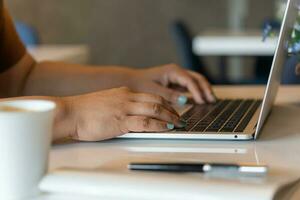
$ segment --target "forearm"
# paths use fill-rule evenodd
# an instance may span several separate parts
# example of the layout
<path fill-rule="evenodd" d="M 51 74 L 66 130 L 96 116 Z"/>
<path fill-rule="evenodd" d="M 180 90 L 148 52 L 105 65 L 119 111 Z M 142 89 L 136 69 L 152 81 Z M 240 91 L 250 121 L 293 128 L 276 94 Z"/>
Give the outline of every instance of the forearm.
<path fill-rule="evenodd" d="M 75 95 L 90 92 L 101 90 L 130 85 L 130 75 L 135 71 L 128 68 L 113 66 L 105 67 L 107 66 L 98 67 L 86 66 L 73 64 L 69 64 L 61 62 L 43 62 L 41 63 L 36 63 L 30 73 L 28 77 L 23 91 L 23 95 L 37 95 L 64 96 Z"/>

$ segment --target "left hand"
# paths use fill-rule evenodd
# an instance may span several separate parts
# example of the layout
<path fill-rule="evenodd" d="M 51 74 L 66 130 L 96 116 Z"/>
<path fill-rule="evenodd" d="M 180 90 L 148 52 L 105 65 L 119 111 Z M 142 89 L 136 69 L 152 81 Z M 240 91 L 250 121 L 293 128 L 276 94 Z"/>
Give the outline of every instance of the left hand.
<path fill-rule="evenodd" d="M 133 74 L 132 80 L 131 89 L 137 92 L 146 92 L 162 96 L 170 102 L 180 104 L 184 104 L 187 98 L 179 89 L 169 87 L 173 85 L 184 89 L 192 94 L 194 101 L 199 104 L 212 103 L 216 101 L 214 94 L 210 85 L 206 78 L 202 75 L 198 73 L 186 70 L 182 68 L 175 64 L 169 64 L 165 65 L 141 70 L 136 70 Z"/>

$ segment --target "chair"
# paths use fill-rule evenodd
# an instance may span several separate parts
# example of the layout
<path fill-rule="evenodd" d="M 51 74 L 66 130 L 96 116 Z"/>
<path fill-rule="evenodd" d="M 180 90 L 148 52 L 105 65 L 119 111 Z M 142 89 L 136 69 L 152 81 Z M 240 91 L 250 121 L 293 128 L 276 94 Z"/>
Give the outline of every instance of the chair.
<path fill-rule="evenodd" d="M 207 71 L 204 66 L 203 60 L 193 53 L 193 43 L 192 39 L 193 37 L 186 25 L 185 23 L 179 20 L 177 20 L 172 23 L 171 22 L 170 30 L 174 43 L 175 43 L 176 49 L 180 59 L 180 64 L 187 69 L 195 71 L 203 74 L 211 83 L 216 84 L 217 82 Z"/>
<path fill-rule="evenodd" d="M 259 56 L 255 57 L 256 61 L 255 62 L 254 69 L 255 77 L 251 84 L 266 84 L 268 80 L 269 75 L 273 60 L 273 56 Z M 262 27 L 261 28 L 263 33 L 262 38 L 263 36 L 263 40 L 267 39 L 270 35 L 275 34 L 280 31 L 281 26 L 281 22 L 278 21 L 273 19 L 266 19 L 263 23 Z"/>
<path fill-rule="evenodd" d="M 286 62 L 283 70 L 282 77 L 282 84 L 288 85 L 293 84 L 300 84 L 300 76 L 297 76 L 295 72 L 296 65 L 300 62 L 300 59 L 298 55 L 294 55 L 290 57 L 289 57 Z"/>

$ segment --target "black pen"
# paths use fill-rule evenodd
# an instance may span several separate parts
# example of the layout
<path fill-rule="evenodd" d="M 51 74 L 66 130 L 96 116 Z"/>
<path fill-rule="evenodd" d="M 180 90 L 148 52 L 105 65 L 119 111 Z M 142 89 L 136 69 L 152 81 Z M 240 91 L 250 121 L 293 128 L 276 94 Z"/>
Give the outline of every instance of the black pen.
<path fill-rule="evenodd" d="M 166 172 L 172 172 L 183 173 L 187 172 L 210 173 L 214 173 L 247 174 L 260 175 L 264 175 L 268 172 L 268 167 L 264 165 L 234 164 L 207 163 L 132 163 L 127 166 L 131 170 L 147 171 Z"/>

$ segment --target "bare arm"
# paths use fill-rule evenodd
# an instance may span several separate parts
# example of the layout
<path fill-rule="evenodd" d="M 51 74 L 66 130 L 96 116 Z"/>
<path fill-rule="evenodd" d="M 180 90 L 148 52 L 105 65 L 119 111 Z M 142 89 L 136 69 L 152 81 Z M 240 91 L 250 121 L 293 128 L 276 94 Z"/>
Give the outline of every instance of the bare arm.
<path fill-rule="evenodd" d="M 167 99 L 169 102 L 177 103 L 178 98 L 182 96 L 181 92 L 168 88 L 168 86 L 173 84 L 178 85 L 192 93 L 194 100 L 198 103 L 213 102 L 215 99 L 209 84 L 205 78 L 200 74 L 184 70 L 175 64 L 171 64 L 145 69 L 134 69 L 122 66 L 92 66 L 71 64 L 60 62 L 48 62 L 36 63 L 29 55 L 23 62 L 27 64 L 31 63 L 23 82 L 24 86 L 19 87 L 20 89 L 21 95 L 37 95 L 64 96 L 77 95 L 96 91 L 121 87 L 128 87 L 135 92 L 145 92 L 160 95 Z"/>
<path fill-rule="evenodd" d="M 125 86 L 129 87 L 131 85 L 130 81 L 130 77 L 134 72 L 134 70 L 129 68 L 113 66 L 106 66 L 96 67 L 84 65 L 72 64 L 65 63 L 61 62 L 42 62 L 40 63 L 35 63 L 31 68 L 30 73 L 27 77 L 25 86 L 22 91 L 22 95 L 44 95 L 65 96 L 76 95 L 86 93 L 93 92 L 101 90 Z"/>
<path fill-rule="evenodd" d="M 38 99 L 54 101 L 57 105 L 55 113 L 53 140 L 69 137 L 74 139 L 92 141 L 112 138 L 124 133 L 131 131 L 137 131 L 141 132 L 148 131 L 164 131 L 168 129 L 168 122 L 178 126 L 182 125 L 176 112 L 168 104 L 165 100 L 159 96 L 141 93 L 135 93 L 125 88 L 120 88 L 91 93 L 83 95 L 60 97 L 58 96 L 90 91 L 93 90 L 86 85 L 84 86 L 88 88 L 80 91 L 75 88 L 71 88 L 69 93 L 67 88 L 60 92 L 60 84 L 69 83 L 76 83 L 78 80 L 71 79 L 67 81 L 56 79 L 56 75 L 61 71 L 57 69 L 57 74 L 53 72 L 51 66 L 58 67 L 56 64 L 48 63 L 41 72 L 38 71 L 39 65 L 27 54 L 16 64 L 0 75 L 0 93 L 2 97 L 1 101 L 24 99 Z M 77 70 L 86 73 L 85 76 L 89 75 L 91 68 L 85 71 L 81 66 L 73 65 L 76 67 L 69 70 L 61 70 L 66 74 L 62 75 L 67 77 L 76 74 Z M 56 90 L 52 90 L 55 95 L 50 96 L 44 96 L 40 93 L 46 93 L 49 95 L 49 91 L 45 90 L 52 81 Z M 114 72 L 115 68 L 112 71 L 108 70 L 106 76 L 112 72 L 111 76 L 107 80 L 113 75 L 121 78 L 124 76 L 119 76 L 119 72 Z M 42 82 L 36 82 L 35 78 L 39 79 L 39 73 L 46 78 L 40 80 Z M 28 93 L 36 93 L 35 97 Z M 111 84 L 117 83 L 116 78 Z M 97 85 L 96 79 L 92 82 Z M 35 84 L 42 85 L 37 88 Z M 87 76 L 83 83 L 89 78 Z M 63 66 L 64 64 L 58 65 Z M 64 77 L 59 78 L 64 79 Z"/>
<path fill-rule="evenodd" d="M 21 84 L 17 89 L 18 95 L 35 95 L 58 96 L 65 96 L 76 95 L 108 89 L 126 86 L 135 92 L 146 92 L 163 96 L 170 102 L 177 103 L 178 99 L 182 94 L 176 90 L 168 88 L 168 85 L 175 84 L 187 89 L 187 91 L 191 92 L 196 103 L 213 102 L 214 98 L 209 84 L 205 78 L 199 74 L 185 70 L 174 64 L 170 64 L 147 69 L 134 69 L 126 67 L 114 66 L 92 66 L 71 64 L 60 62 L 47 62 L 37 63 L 28 55 L 22 59 L 22 67 L 16 68 L 15 76 L 24 76 L 17 78 Z"/>
<path fill-rule="evenodd" d="M 0 73 L 0 97 L 8 97 L 40 95 L 53 96 L 68 96 L 81 94 L 91 92 L 125 86 L 130 87 L 131 83 L 130 77 L 134 72 L 135 70 L 129 68 L 113 66 L 108 66 L 96 67 L 65 63 L 61 62 L 44 62 L 38 63 L 27 53 L 16 65 L 3 73 Z"/>
<path fill-rule="evenodd" d="M 27 80 L 35 64 L 35 62 L 29 54 L 26 54 L 18 63 L 10 68 L 6 71 L 0 74 L 0 94 L 1 96 L 0 101 L 14 100 L 25 99 L 37 99 L 54 101 L 56 103 L 54 132 L 53 139 L 54 140 L 62 138 L 69 136 L 73 132 L 74 132 L 72 124 L 71 118 L 68 117 L 69 113 L 63 99 L 58 97 L 52 96 L 54 97 L 46 96 L 22 96 L 22 93 L 24 93 L 24 88 L 26 85 Z"/>

